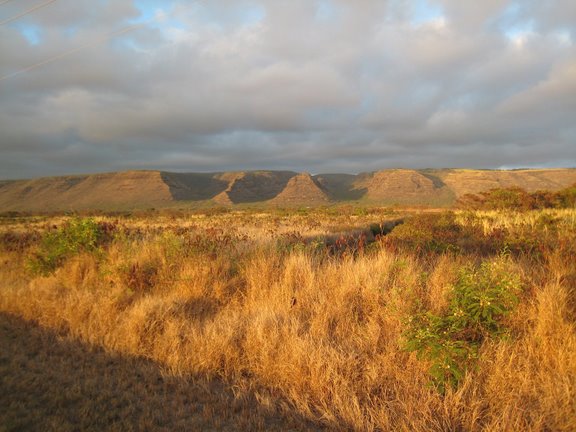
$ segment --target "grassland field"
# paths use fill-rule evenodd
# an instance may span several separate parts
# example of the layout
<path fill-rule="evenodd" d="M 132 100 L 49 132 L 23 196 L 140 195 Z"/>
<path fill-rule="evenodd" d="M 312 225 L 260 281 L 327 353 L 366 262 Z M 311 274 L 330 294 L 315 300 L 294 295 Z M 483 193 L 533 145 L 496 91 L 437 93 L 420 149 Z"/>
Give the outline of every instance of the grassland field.
<path fill-rule="evenodd" d="M 107 355 L 141 359 L 157 366 L 168 380 L 196 377 L 219 382 L 229 395 L 219 405 L 233 404 L 235 396 L 249 403 L 234 417 L 216 409 L 202 415 L 217 424 L 218 416 L 225 416 L 229 430 L 240 429 L 282 430 L 281 426 L 240 418 L 263 409 L 286 421 L 285 430 L 418 431 L 576 431 L 576 209 L 550 209 L 526 211 L 427 211 L 377 208 L 356 210 L 345 207 L 338 209 L 179 212 L 175 211 L 91 216 L 17 216 L 0 218 L 0 313 L 36 323 L 40 332 L 55 332 L 70 341 L 92 347 Z M 119 410 L 116 416 L 83 405 L 81 425 L 98 425 L 102 429 L 129 429 L 129 423 L 117 423 L 123 413 L 163 408 L 156 396 L 125 399 L 139 408 Z M 41 425 L 45 411 L 19 409 L 23 418 L 15 419 L 9 398 L 0 409 L 0 422 L 6 430 L 17 430 L 19 425 Z M 132 428 L 162 429 L 157 422 L 132 424 Z M 179 420 L 172 430 L 186 430 L 186 423 Z M 189 420 L 192 430 L 202 424 Z M 110 378 L 103 367 L 102 382 Z M 11 386 L 26 393 L 27 386 Z M 178 412 L 187 408 L 180 399 Z"/>

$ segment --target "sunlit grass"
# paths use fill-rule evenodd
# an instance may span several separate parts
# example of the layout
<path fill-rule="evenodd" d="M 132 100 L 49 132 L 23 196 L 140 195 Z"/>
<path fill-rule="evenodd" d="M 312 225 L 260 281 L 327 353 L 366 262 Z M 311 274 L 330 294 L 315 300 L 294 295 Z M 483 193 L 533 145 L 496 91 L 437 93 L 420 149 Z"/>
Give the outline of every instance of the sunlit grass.
<path fill-rule="evenodd" d="M 102 216 L 94 220 L 115 225 L 114 237 L 96 252 L 85 251 L 69 257 L 52 273 L 42 276 L 29 272 L 24 264 L 38 251 L 38 240 L 3 244 L 0 297 L 0 310 L 13 313 L 115 352 L 147 357 L 160 363 L 175 375 L 200 374 L 223 378 L 234 388 L 266 387 L 275 396 L 266 403 L 286 404 L 306 418 L 337 429 L 368 430 L 566 430 L 574 430 L 576 423 L 576 329 L 574 248 L 575 210 L 548 210 L 528 213 L 474 212 L 411 217 L 384 239 L 371 237 L 364 247 L 353 241 L 331 244 L 345 233 L 367 231 L 369 226 L 403 215 L 375 212 L 359 215 L 315 212 L 290 214 L 237 212 L 214 215 L 171 216 L 165 215 L 118 219 Z M 454 386 L 440 391 L 429 374 L 431 362 L 405 349 L 407 323 L 416 313 L 444 314 L 448 309 L 461 271 L 490 261 L 507 253 L 506 270 L 519 282 L 518 303 L 505 319 L 506 338 L 479 338 L 477 357 Z M 38 236 L 65 223 L 63 218 L 25 227 L 17 221 L 2 226 L 3 233 L 38 231 Z M 532 243 L 548 230 L 536 256 Z M 497 237 L 490 237 L 496 229 L 505 231 Z"/>

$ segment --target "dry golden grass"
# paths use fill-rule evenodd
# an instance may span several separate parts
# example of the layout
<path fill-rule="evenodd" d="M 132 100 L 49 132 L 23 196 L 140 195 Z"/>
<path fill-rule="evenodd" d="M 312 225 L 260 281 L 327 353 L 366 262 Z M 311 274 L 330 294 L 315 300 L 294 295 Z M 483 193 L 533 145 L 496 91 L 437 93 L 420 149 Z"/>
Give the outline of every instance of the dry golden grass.
<path fill-rule="evenodd" d="M 576 227 L 576 211 L 573 209 L 543 209 L 538 211 L 530 211 L 522 212 L 514 211 L 480 210 L 472 212 L 460 211 L 456 214 L 460 223 L 477 225 L 483 228 L 485 234 L 488 234 L 498 229 L 524 229 L 537 230 L 545 227 L 544 221 L 555 220 L 559 222 L 559 226 L 566 229 L 574 230 Z"/>
<path fill-rule="evenodd" d="M 156 430 L 169 432 L 178 431 L 279 431 L 320 430 L 295 413 L 283 412 L 271 405 L 262 403 L 267 396 L 265 392 L 235 393 L 219 381 L 197 376 L 176 377 L 159 368 L 154 362 L 110 352 L 62 337 L 51 331 L 40 328 L 13 316 L 0 313 L 0 431 L 101 431 Z"/>
<path fill-rule="evenodd" d="M 124 355 L 145 357 L 161 364 L 174 376 L 205 376 L 222 378 L 238 391 L 265 389 L 257 399 L 261 406 L 282 407 L 318 424 L 339 430 L 466 431 L 574 431 L 576 427 L 576 357 L 575 261 L 564 253 L 550 252 L 534 261 L 523 255 L 507 260 L 508 270 L 521 276 L 524 287 L 519 306 L 508 319 L 510 338 L 487 340 L 481 348 L 476 367 L 469 369 L 459 386 L 442 394 L 429 385 L 428 364 L 402 348 L 406 319 L 421 307 L 437 313 L 446 309 L 458 269 L 481 258 L 472 254 L 418 254 L 407 251 L 392 251 L 377 243 L 365 250 L 333 254 L 317 253 L 313 247 L 292 239 L 292 232 L 307 238 L 359 227 L 383 219 L 384 215 L 345 216 L 295 216 L 228 214 L 209 217 L 126 221 L 141 228 L 141 236 L 119 236 L 100 253 L 75 255 L 49 276 L 32 276 L 24 270 L 25 252 L 5 250 L 2 255 L 0 310 L 36 321 L 43 327 L 64 331 L 79 340 Z M 462 218 L 461 223 L 481 223 L 488 216 L 492 225 L 501 220 L 477 212 L 474 220 Z M 563 221 L 558 226 L 570 228 L 575 211 L 554 214 Z M 186 226 L 191 230 L 184 233 L 171 228 Z M 206 236 L 217 241 L 197 243 Z"/>

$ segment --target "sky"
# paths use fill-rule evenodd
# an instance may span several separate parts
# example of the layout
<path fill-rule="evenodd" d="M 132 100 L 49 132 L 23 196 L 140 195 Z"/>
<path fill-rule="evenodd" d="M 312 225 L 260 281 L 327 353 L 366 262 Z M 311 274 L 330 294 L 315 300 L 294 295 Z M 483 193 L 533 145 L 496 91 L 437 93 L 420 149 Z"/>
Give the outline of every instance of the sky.
<path fill-rule="evenodd" d="M 271 169 L 327 173 L 356 173 L 388 168 L 479 168 L 576 167 L 576 6 L 573 0 L 379 0 L 133 0 L 0 0 L 0 179 L 138 169 L 195 172 Z"/>

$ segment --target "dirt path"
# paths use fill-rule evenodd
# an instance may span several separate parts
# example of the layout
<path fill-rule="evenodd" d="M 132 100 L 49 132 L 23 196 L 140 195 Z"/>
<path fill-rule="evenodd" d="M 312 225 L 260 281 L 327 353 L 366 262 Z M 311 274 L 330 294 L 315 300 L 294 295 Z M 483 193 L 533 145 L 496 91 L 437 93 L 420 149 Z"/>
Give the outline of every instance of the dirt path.
<path fill-rule="evenodd" d="M 307 431 L 320 429 L 292 413 L 280 414 L 262 406 L 253 395 L 237 399 L 221 382 L 198 379 L 186 379 L 165 375 L 154 362 L 109 353 L 60 336 L 18 318 L 0 313 L 0 432 L 15 431 L 255 431 Z"/>

